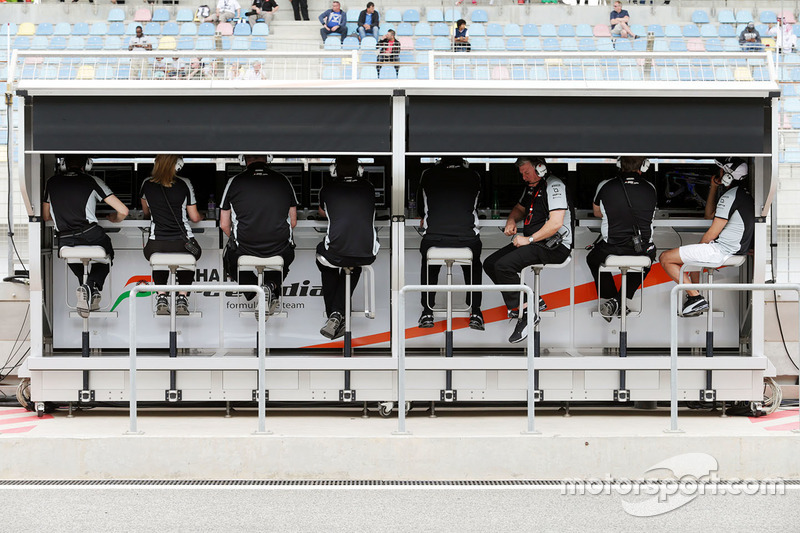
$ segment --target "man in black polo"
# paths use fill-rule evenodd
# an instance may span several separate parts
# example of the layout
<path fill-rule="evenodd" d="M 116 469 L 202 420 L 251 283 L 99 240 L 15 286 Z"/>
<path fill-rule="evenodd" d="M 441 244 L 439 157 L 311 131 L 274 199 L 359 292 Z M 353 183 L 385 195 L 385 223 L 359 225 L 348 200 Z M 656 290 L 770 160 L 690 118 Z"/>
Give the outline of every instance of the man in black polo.
<path fill-rule="evenodd" d="M 479 232 L 477 206 L 481 188 L 480 176 L 468 168 L 466 161 L 459 157 L 444 157 L 433 167 L 423 172 L 417 194 L 417 204 L 421 210 L 423 237 L 420 247 L 421 259 L 420 279 L 422 284 L 436 284 L 442 265 L 427 265 L 427 252 L 432 247 L 469 248 L 472 252 L 472 266 L 462 266 L 465 283 L 482 284 L 482 264 L 480 259 L 482 248 Z M 472 292 L 467 297 L 471 310 L 469 327 L 476 330 L 484 330 L 484 322 L 481 307 L 481 292 Z M 430 328 L 434 326 L 434 317 L 432 308 L 435 304 L 435 293 L 422 292 L 421 299 L 423 310 L 418 323 L 419 328 Z"/>
<path fill-rule="evenodd" d="M 284 262 L 283 272 L 264 271 L 264 286 L 269 313 L 275 312 L 282 283 L 295 256 L 292 230 L 297 224 L 297 202 L 293 187 L 286 176 L 269 168 L 267 156 L 244 156 L 246 170 L 230 179 L 226 186 L 220 208 L 220 228 L 229 238 L 223 257 L 225 268 L 232 279 L 236 281 L 238 274 L 238 257 L 249 255 L 263 258 L 281 256 Z M 244 270 L 238 280 L 242 284 L 257 284 L 256 273 Z M 254 299 L 255 293 L 244 293 L 248 300 Z"/>
<path fill-rule="evenodd" d="M 319 213 L 328 219 L 328 231 L 325 239 L 318 244 L 316 264 L 321 273 L 323 295 L 328 319 L 319 332 L 330 340 L 342 337 L 345 329 L 345 298 L 351 297 L 360 277 L 361 266 L 373 264 L 379 249 L 379 244 L 374 226 L 375 214 L 375 189 L 363 175 L 363 170 L 355 156 L 340 156 L 331 167 L 331 181 L 325 184 L 320 191 Z M 345 294 L 346 274 L 340 267 L 352 267 L 350 295 Z"/>
<path fill-rule="evenodd" d="M 586 259 L 597 286 L 599 276 L 599 292 L 598 297 L 606 300 L 599 305 L 601 314 L 609 323 L 621 308 L 621 295 L 614 283 L 611 273 L 599 274 L 599 268 L 609 255 L 646 255 L 654 262 L 656 255 L 656 248 L 652 241 L 652 224 L 656 208 L 657 198 L 655 187 L 641 176 L 649 168 L 649 161 L 642 157 L 619 157 L 620 172 L 617 177 L 603 181 L 598 185 L 593 202 L 594 217 L 602 217 L 600 240 L 594 244 Z M 651 269 L 645 268 L 643 274 L 631 273 L 627 275 L 626 298 L 631 299 Z"/>
<path fill-rule="evenodd" d="M 494 253 L 484 261 L 484 269 L 495 284 L 519 284 L 521 269 L 534 264 L 563 263 L 570 256 L 572 241 L 572 219 L 565 185 L 563 181 L 550 173 L 544 158 L 520 157 L 516 163 L 526 187 L 519 201 L 512 210 L 507 220 L 504 233 L 512 238 L 512 242 Z M 527 312 L 520 313 L 520 292 L 502 292 L 509 318 L 517 318 L 517 323 L 509 339 L 511 343 L 522 342 L 527 336 Z M 523 234 L 518 235 L 517 226 L 518 221 L 524 221 Z M 538 305 L 539 310 L 546 308 L 544 300 L 540 298 Z M 539 321 L 538 312 L 534 320 Z"/>
<path fill-rule="evenodd" d="M 77 290 L 77 312 L 84 318 L 92 311 L 99 309 L 102 288 L 114 257 L 114 253 L 110 239 L 98 224 L 95 214 L 96 202 L 100 200 L 112 207 L 116 212 L 107 216 L 108 220 L 118 223 L 125 219 L 128 214 L 128 208 L 114 195 L 107 185 L 96 177 L 88 174 L 91 169 L 91 160 L 79 155 L 71 155 L 65 157 L 60 164 L 60 173 L 50 178 L 45 187 L 42 215 L 45 221 L 53 220 L 59 248 L 63 246 L 84 246 L 95 245 L 102 246 L 109 258 L 109 264 L 93 262 L 85 285 L 83 281 L 84 268 L 82 263 L 69 263 L 70 270 L 78 277 L 80 285 Z"/>

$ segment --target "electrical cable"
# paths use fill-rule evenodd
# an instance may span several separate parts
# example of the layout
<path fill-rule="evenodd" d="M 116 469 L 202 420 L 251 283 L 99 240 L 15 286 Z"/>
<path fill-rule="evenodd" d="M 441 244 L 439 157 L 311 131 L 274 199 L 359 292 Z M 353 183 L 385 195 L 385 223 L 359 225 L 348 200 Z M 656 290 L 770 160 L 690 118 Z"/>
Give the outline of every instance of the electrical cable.
<path fill-rule="evenodd" d="M 13 222 L 11 212 L 11 207 L 13 200 L 12 165 L 13 159 L 13 145 L 12 141 L 13 137 L 11 117 L 13 112 L 13 102 L 11 93 L 6 93 L 6 102 L 7 108 L 6 127 L 8 132 L 7 153 L 8 191 L 7 217 L 8 229 L 7 233 L 10 245 L 13 249 L 16 256 L 27 277 L 30 275 L 29 271 L 22 260 L 14 240 L 14 235 L 12 230 Z M 16 272 L 8 272 L 9 276 L 15 276 Z"/>
<path fill-rule="evenodd" d="M 800 368 L 798 365 L 792 358 L 789 351 L 786 343 L 785 336 L 783 331 L 781 317 L 780 318 L 779 308 L 777 304 L 777 291 L 773 291 L 773 300 L 777 321 L 782 342 L 785 352 L 787 357 L 795 368 L 800 372 Z M 775 260 L 771 261 L 772 282 L 774 283 L 776 281 Z"/>

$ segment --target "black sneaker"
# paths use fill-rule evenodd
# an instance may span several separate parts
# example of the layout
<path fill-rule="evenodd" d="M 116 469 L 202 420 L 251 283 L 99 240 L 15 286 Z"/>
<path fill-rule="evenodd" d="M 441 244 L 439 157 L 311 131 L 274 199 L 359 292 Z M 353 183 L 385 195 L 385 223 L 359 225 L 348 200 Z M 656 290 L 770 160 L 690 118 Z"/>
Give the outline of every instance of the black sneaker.
<path fill-rule="evenodd" d="M 165 294 L 158 294 L 156 302 L 156 315 L 162 316 L 170 314 L 169 301 L 169 297 Z"/>
<path fill-rule="evenodd" d="M 337 312 L 332 312 L 324 326 L 320 330 L 320 334 L 330 339 L 336 338 L 336 334 L 343 323 L 343 318 L 341 313 Z"/>
<path fill-rule="evenodd" d="M 528 324 L 527 313 L 524 313 L 517 321 L 514 330 L 508 340 L 511 343 L 517 343 L 521 342 L 527 338 L 527 330 Z"/>
<path fill-rule="evenodd" d="M 479 309 L 475 311 L 470 314 L 469 324 L 469 328 L 474 330 L 485 331 L 484 320 L 482 313 Z"/>
<path fill-rule="evenodd" d="M 545 301 L 542 297 L 539 297 L 538 305 L 540 313 L 541 311 L 545 311 L 547 309 L 547 305 Z"/>
<path fill-rule="evenodd" d="M 176 298 L 176 316 L 189 316 L 189 308 L 188 299 L 186 295 L 178 295 Z"/>
<path fill-rule="evenodd" d="M 91 290 L 90 309 L 92 311 L 98 311 L 100 308 L 100 304 L 102 297 L 100 290 L 93 286 Z"/>
<path fill-rule="evenodd" d="M 336 330 L 332 339 L 333 340 L 337 339 L 344 336 L 346 327 L 344 320 L 340 323 L 340 324 L 338 328 Z"/>
<path fill-rule="evenodd" d="M 271 315 L 275 312 L 279 305 L 279 300 L 275 288 L 272 283 L 268 283 L 263 286 L 265 293 L 265 300 L 267 307 L 267 314 Z"/>
<path fill-rule="evenodd" d="M 682 311 L 682 317 L 694 317 L 700 315 L 709 310 L 709 303 L 700 295 L 695 296 L 687 296 Z"/>
<path fill-rule="evenodd" d="M 85 318 L 89 317 L 90 307 L 91 288 L 85 284 L 78 287 L 76 291 L 77 302 L 76 305 L 76 309 L 80 317 Z"/>
<path fill-rule="evenodd" d="M 432 312 L 427 311 L 423 311 L 419 319 L 418 324 L 418 328 L 434 328 L 434 316 Z"/>
<path fill-rule="evenodd" d="M 604 301 L 600 306 L 600 314 L 606 321 L 610 323 L 613 318 L 619 314 L 620 310 L 620 306 L 618 300 L 615 298 L 611 298 Z"/>
<path fill-rule="evenodd" d="M 519 318 L 519 310 L 517 309 L 511 309 L 507 311 L 507 315 L 508 319 L 513 320 L 515 320 Z"/>

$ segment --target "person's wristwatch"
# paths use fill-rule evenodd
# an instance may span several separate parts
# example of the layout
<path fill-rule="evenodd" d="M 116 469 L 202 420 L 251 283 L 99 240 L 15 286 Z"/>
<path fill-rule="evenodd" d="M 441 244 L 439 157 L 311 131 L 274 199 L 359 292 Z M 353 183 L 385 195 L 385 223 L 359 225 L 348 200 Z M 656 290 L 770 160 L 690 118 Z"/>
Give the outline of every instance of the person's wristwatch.
<path fill-rule="evenodd" d="M 529 236 L 531 237 L 528 237 L 528 240 L 529 244 L 533 244 L 534 240 L 533 236 Z"/>

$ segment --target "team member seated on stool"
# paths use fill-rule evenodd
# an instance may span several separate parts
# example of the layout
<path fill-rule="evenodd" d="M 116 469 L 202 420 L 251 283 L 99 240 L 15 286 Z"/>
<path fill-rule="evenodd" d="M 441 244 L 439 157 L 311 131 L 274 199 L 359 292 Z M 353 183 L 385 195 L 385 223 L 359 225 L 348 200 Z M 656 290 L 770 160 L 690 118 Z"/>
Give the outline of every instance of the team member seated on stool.
<path fill-rule="evenodd" d="M 58 246 L 86 246 L 99 245 L 105 250 L 110 263 L 93 263 L 85 285 L 83 281 L 84 268 L 82 263 L 70 263 L 69 268 L 77 276 L 80 285 L 77 291 L 77 312 L 84 318 L 92 311 L 99 309 L 102 288 L 114 257 L 114 253 L 110 239 L 98 224 L 95 214 L 96 202 L 100 200 L 112 207 L 116 212 L 107 216 L 108 220 L 117 223 L 123 221 L 128 214 L 128 209 L 112 192 L 105 183 L 88 173 L 91 169 L 91 160 L 79 155 L 69 155 L 59 161 L 59 173 L 50 178 L 46 183 L 42 208 L 42 216 L 45 221 L 53 220 Z"/>
<path fill-rule="evenodd" d="M 318 244 L 316 252 L 318 257 L 316 263 L 321 273 L 323 295 L 328 319 L 319 332 L 324 336 L 333 340 L 345 334 L 345 298 L 351 297 L 361 274 L 361 266 L 373 264 L 379 249 L 379 244 L 374 226 L 375 214 L 375 189 L 363 175 L 363 170 L 355 156 L 339 156 L 331 169 L 331 181 L 325 184 L 320 191 L 320 214 L 328 218 L 328 231 L 325 239 Z M 343 268 L 332 268 L 320 262 L 320 256 L 328 263 L 337 267 L 352 267 L 350 295 L 346 295 L 346 274 Z"/>
<path fill-rule="evenodd" d="M 183 166 L 182 157 L 175 155 L 159 154 L 155 159 L 151 177 L 143 182 L 141 189 L 141 203 L 144 217 L 151 217 L 149 238 L 143 250 L 145 258 L 149 260 L 152 253 L 191 253 L 198 260 L 201 255 L 201 249 L 194 237 L 188 221 L 199 222 L 204 218 L 197 209 L 194 191 L 189 180 L 177 175 Z M 179 292 L 175 301 L 175 315 L 185 316 L 189 314 L 188 296 L 187 292 Z M 169 298 L 165 292 L 159 292 L 156 301 L 156 315 L 170 315 Z M 193 283 L 194 271 L 178 269 L 176 275 L 178 284 L 187 285 Z M 154 283 L 160 285 L 167 284 L 169 275 L 168 270 L 154 270 L 152 275 Z M 186 247 L 187 242 L 194 244 L 192 253 Z"/>
<path fill-rule="evenodd" d="M 420 279 L 422 284 L 437 284 L 441 265 L 427 265 L 428 250 L 433 247 L 454 248 L 469 248 L 472 253 L 472 266 L 462 266 L 466 284 L 482 284 L 482 269 L 481 258 L 482 244 L 479 234 L 477 206 L 481 190 L 480 176 L 474 171 L 469 169 L 465 160 L 459 157 L 443 157 L 431 168 L 423 172 L 417 194 L 417 204 L 421 210 L 421 226 L 423 230 L 423 237 L 420 245 L 421 261 Z M 476 330 L 484 330 L 484 322 L 481 307 L 482 300 L 480 292 L 474 292 L 467 295 L 467 302 L 471 309 L 469 327 Z M 430 328 L 434 326 L 434 316 L 432 308 L 435 304 L 436 294 L 423 292 L 420 297 L 423 310 L 418 323 L 419 328 Z"/>
<path fill-rule="evenodd" d="M 673 280 L 679 282 L 680 270 L 684 262 L 712 267 L 719 266 L 733 255 L 745 255 L 751 247 L 754 231 L 754 200 L 743 181 L 748 175 L 748 165 L 744 160 L 737 158 L 727 158 L 716 162 L 720 169 L 720 175 L 712 178 L 705 213 L 707 219 L 713 218 L 713 222 L 702 238 L 699 244 L 686 245 L 661 253 L 660 260 L 662 267 Z M 709 309 L 708 303 L 698 291 L 686 290 L 687 296 L 682 309 L 682 316 L 698 316 Z M 715 200 L 719 184 L 725 191 L 716 203 Z M 692 272 L 691 282 L 697 282 L 700 273 Z M 690 276 L 685 274 L 683 282 L 690 283 Z"/>
<path fill-rule="evenodd" d="M 512 238 L 512 243 L 495 252 L 484 261 L 484 269 L 495 284 L 519 284 L 520 273 L 525 267 L 535 264 L 562 263 L 569 257 L 572 243 L 572 220 L 566 187 L 563 181 L 549 172 L 544 158 L 526 157 L 518 158 L 516 164 L 527 187 L 512 210 L 506 222 L 504 233 Z M 527 312 L 520 313 L 520 292 L 502 292 L 509 318 L 516 318 L 517 322 L 508 342 L 516 343 L 523 341 L 527 336 Z M 524 221 L 523 234 L 516 233 L 518 221 Z M 547 307 L 541 298 L 538 303 L 539 311 Z"/>
<path fill-rule="evenodd" d="M 646 255 L 654 262 L 656 257 L 656 248 L 652 241 L 652 224 L 655 213 L 657 198 L 655 187 L 641 176 L 649 167 L 649 161 L 642 157 L 620 157 L 618 161 L 620 171 L 617 177 L 603 181 L 598 185 L 593 202 L 594 216 L 602 218 L 600 239 L 594 244 L 586 259 L 597 286 L 599 277 L 599 297 L 606 300 L 600 306 L 601 315 L 609 322 L 621 310 L 621 295 L 614 283 L 611 273 L 599 274 L 599 269 L 609 255 L 627 256 Z M 625 297 L 631 300 L 650 270 L 646 268 L 642 273 L 629 273 Z"/>
<path fill-rule="evenodd" d="M 223 257 L 225 268 L 232 279 L 242 284 L 257 284 L 257 275 L 249 271 L 238 272 L 238 258 L 247 255 L 262 258 L 279 256 L 283 258 L 283 272 L 264 271 L 264 287 L 269 314 L 273 313 L 278 305 L 281 285 L 295 256 L 291 230 L 297 225 L 297 202 L 293 187 L 286 176 L 270 168 L 268 164 L 271 157 L 255 155 L 247 155 L 242 157 L 246 170 L 228 180 L 220 208 L 220 228 L 229 238 Z M 245 293 L 246 300 L 253 300 L 255 293 Z"/>

